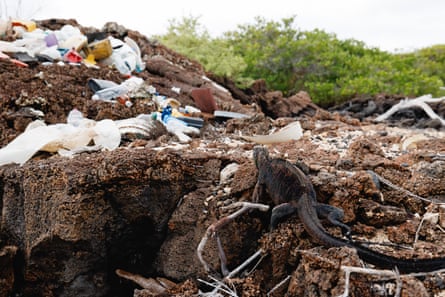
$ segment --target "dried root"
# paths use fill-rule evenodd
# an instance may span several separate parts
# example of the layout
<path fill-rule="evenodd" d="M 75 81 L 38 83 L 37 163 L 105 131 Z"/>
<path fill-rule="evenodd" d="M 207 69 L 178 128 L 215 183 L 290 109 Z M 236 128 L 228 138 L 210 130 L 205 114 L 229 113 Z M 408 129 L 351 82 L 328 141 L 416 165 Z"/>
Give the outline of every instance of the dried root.
<path fill-rule="evenodd" d="M 375 275 L 386 278 L 385 280 L 391 279 L 395 279 L 397 285 L 396 290 L 394 294 L 395 297 L 400 297 L 403 282 L 403 278 L 410 277 L 414 276 L 415 277 L 430 275 L 441 273 L 445 273 L 445 269 L 430 272 L 420 273 L 414 273 L 401 275 L 398 271 L 373 269 L 357 267 L 347 266 L 341 266 L 341 268 L 345 273 L 345 289 L 343 293 L 337 297 L 345 297 L 349 296 L 349 291 L 350 277 L 351 273 L 358 273 L 371 275 Z"/>
<path fill-rule="evenodd" d="M 445 97 L 438 98 L 434 98 L 430 95 L 426 95 L 413 99 L 408 99 L 402 100 L 397 104 L 393 106 L 387 111 L 383 114 L 377 117 L 375 121 L 379 122 L 388 119 L 392 115 L 398 111 L 404 109 L 414 107 L 418 107 L 422 108 L 429 117 L 434 120 L 438 120 L 445 127 L 445 120 L 435 113 L 432 109 L 427 103 L 433 103 L 440 102 L 445 99 Z"/>
<path fill-rule="evenodd" d="M 209 237 L 215 237 L 217 241 L 219 256 L 221 263 L 221 268 L 223 276 L 233 275 L 233 272 L 230 273 L 227 268 L 227 263 L 225 255 L 219 238 L 217 232 L 221 228 L 232 221 L 237 217 L 249 210 L 257 209 L 263 211 L 267 211 L 270 206 L 262 204 L 247 202 L 236 202 L 224 208 L 229 209 L 241 207 L 240 209 L 231 214 L 227 216 L 222 218 L 209 226 L 199 244 L 197 250 L 197 255 L 199 260 L 204 267 L 206 272 L 210 272 L 211 270 L 209 265 L 204 259 L 202 255 Z M 255 259 L 262 252 L 258 251 L 255 255 Z M 241 267 L 244 263 L 240 265 Z"/>
<path fill-rule="evenodd" d="M 120 269 L 118 269 L 114 272 L 120 277 L 132 281 L 137 284 L 144 289 L 148 290 L 151 294 L 160 294 L 164 293 L 168 290 L 176 286 L 176 284 L 171 281 L 164 278 L 157 277 L 156 279 L 152 278 L 146 278 L 140 275 L 131 273 Z"/>

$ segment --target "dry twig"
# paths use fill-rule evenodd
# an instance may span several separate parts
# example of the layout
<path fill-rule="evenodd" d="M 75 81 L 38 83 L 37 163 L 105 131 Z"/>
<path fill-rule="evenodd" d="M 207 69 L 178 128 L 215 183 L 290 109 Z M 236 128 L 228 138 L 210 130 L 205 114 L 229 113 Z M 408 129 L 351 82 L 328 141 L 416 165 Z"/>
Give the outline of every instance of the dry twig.
<path fill-rule="evenodd" d="M 397 104 L 393 106 L 387 111 L 383 114 L 377 117 L 374 121 L 383 121 L 387 119 L 392 115 L 398 111 L 404 109 L 414 107 L 419 107 L 423 109 L 428 116 L 432 119 L 437 119 L 445 127 L 445 120 L 435 113 L 432 109 L 427 103 L 433 103 L 440 102 L 445 99 L 445 97 L 438 98 L 434 98 L 430 95 L 426 95 L 413 99 L 408 99 L 402 100 Z"/>
<path fill-rule="evenodd" d="M 443 202 L 436 201 L 422 197 L 411 192 L 392 183 L 392 182 L 373 171 L 369 170 L 368 169 L 368 173 L 372 176 L 376 178 L 381 182 L 386 185 L 400 192 L 404 193 L 409 196 L 426 202 L 435 204 L 440 205 L 444 205 L 445 203 Z"/>
<path fill-rule="evenodd" d="M 241 207 L 240 209 L 229 215 L 220 219 L 214 223 L 209 226 L 206 231 L 197 248 L 197 255 L 199 260 L 204 267 L 206 272 L 210 272 L 210 267 L 204 259 L 202 255 L 204 249 L 209 237 L 212 236 L 217 238 L 217 242 L 219 241 L 217 231 L 240 215 L 249 210 L 256 209 L 263 211 L 267 211 L 270 207 L 268 205 L 256 203 L 246 202 L 236 202 L 223 208 L 227 209 L 231 209 Z M 221 269 L 223 275 L 230 275 L 226 266 L 226 258 L 224 252 L 220 243 L 218 245 L 219 255 L 221 263 Z M 257 257 L 257 253 L 261 251 L 260 249 L 254 256 Z M 252 258 L 251 256 L 248 260 Z"/>
<path fill-rule="evenodd" d="M 270 290 L 267 294 L 268 297 L 275 291 L 278 289 L 291 279 L 291 275 L 288 275 L 286 278 L 281 281 Z"/>
<path fill-rule="evenodd" d="M 210 282 L 200 279 L 197 280 L 209 286 L 215 288 L 210 292 L 199 292 L 198 296 L 203 297 L 221 297 L 225 296 L 219 292 L 221 292 L 226 294 L 231 297 L 238 297 L 235 288 L 230 288 L 223 282 L 213 277 L 209 276 L 209 278 L 213 281 L 211 282 Z"/>
<path fill-rule="evenodd" d="M 430 275 L 441 273 L 445 273 L 445 269 L 435 270 L 437 271 L 415 273 L 405 274 L 401 275 L 398 271 L 373 269 L 357 267 L 349 266 L 341 266 L 341 268 L 345 273 L 345 289 L 343 293 L 337 297 L 346 297 L 349 295 L 350 273 L 359 273 L 371 275 L 377 275 L 383 277 L 387 279 L 395 279 L 397 284 L 396 292 L 394 296 L 396 297 L 400 296 L 403 282 L 401 279 L 411 277 L 416 277 Z"/>

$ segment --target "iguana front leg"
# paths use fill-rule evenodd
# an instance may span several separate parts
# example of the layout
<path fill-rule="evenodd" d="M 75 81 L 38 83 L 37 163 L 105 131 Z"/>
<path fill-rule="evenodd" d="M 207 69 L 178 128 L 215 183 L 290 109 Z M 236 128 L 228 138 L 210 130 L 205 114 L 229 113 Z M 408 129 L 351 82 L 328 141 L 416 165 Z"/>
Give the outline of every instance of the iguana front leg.
<path fill-rule="evenodd" d="M 261 197 L 265 197 L 264 196 L 266 189 L 265 185 L 259 181 L 258 181 L 255 186 L 252 197 L 252 202 L 257 203 L 260 201 Z"/>
<path fill-rule="evenodd" d="M 272 210 L 271 218 L 270 223 L 270 229 L 272 230 L 276 228 L 279 222 L 280 221 L 284 218 L 296 212 L 297 208 L 290 203 L 282 203 L 282 204 L 275 206 Z"/>
<path fill-rule="evenodd" d="M 342 231 L 342 234 L 351 240 L 351 230 L 349 226 L 343 223 L 344 213 L 343 209 L 330 205 L 326 204 L 318 203 L 315 206 L 316 211 L 319 218 L 323 218 L 328 220 L 332 225 L 340 227 Z"/>

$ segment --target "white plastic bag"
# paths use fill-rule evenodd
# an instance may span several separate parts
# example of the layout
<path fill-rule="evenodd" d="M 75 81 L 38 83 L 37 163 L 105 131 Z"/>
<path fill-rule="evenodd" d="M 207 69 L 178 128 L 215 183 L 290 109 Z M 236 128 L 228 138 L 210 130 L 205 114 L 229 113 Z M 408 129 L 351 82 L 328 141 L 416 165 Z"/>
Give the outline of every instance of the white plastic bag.
<path fill-rule="evenodd" d="M 92 139 L 97 146 L 103 149 L 112 150 L 116 149 L 120 143 L 121 137 L 119 129 L 115 123 L 111 120 L 103 120 L 98 122 L 84 118 L 78 110 L 72 110 L 69 115 L 66 124 L 62 124 L 47 125 L 43 122 L 38 120 L 29 124 L 26 130 L 6 146 L 0 149 L 0 166 L 9 163 L 23 164 L 33 156 L 36 152 L 41 151 L 55 152 L 64 151 L 64 155 L 68 155 L 67 151 L 80 149 L 86 147 Z"/>

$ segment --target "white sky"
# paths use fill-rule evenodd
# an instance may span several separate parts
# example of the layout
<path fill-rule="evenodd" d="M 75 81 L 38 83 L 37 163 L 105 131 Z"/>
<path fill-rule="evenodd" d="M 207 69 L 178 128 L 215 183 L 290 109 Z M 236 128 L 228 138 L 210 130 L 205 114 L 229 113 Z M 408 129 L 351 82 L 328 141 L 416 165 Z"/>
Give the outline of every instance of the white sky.
<path fill-rule="evenodd" d="M 184 16 L 198 16 L 201 24 L 214 36 L 230 30 L 236 30 L 239 24 L 254 23 L 254 16 L 261 16 L 269 20 L 277 20 L 294 15 L 296 16 L 295 27 L 304 30 L 322 29 L 330 33 L 335 33 L 339 39 L 352 38 L 363 41 L 366 45 L 391 51 L 400 50 L 407 51 L 437 44 L 445 44 L 445 1 L 437 0 L 288 0 L 255 1 L 231 0 L 218 1 L 206 0 L 160 0 L 154 1 L 132 0 L 70 0 L 0 0 L 0 16 L 18 16 L 25 19 L 74 18 L 82 25 L 100 28 L 108 21 L 115 21 L 129 29 L 136 30 L 148 36 L 165 33 L 170 19 L 180 19 Z"/>

